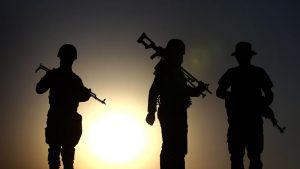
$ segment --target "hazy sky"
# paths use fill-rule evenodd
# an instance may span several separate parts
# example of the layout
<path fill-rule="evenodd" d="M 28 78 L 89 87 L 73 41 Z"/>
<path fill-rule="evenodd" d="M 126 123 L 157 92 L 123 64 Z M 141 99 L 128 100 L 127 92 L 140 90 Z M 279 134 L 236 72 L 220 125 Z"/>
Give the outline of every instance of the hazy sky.
<path fill-rule="evenodd" d="M 21 168 L 26 169 L 36 169 L 47 168 L 47 146 L 44 141 L 44 130 L 48 105 L 47 94 L 37 95 L 34 89 L 43 72 L 37 74 L 33 72 L 41 62 L 50 68 L 58 66 L 57 51 L 62 44 L 69 43 L 74 44 L 78 51 L 78 58 L 74 65 L 74 71 L 81 76 L 83 82 L 102 98 L 106 97 L 109 104 L 105 107 L 93 100 L 79 106 L 84 119 L 91 118 L 92 111 L 103 113 L 113 108 L 120 110 L 124 107 L 129 110 L 135 110 L 140 113 L 137 117 L 143 121 L 146 114 L 148 91 L 153 79 L 153 69 L 158 60 L 152 60 L 148 57 L 153 53 L 135 41 L 145 31 L 158 45 L 165 46 L 169 39 L 178 38 L 184 41 L 187 49 L 183 66 L 196 77 L 210 84 L 210 89 L 215 93 L 220 76 L 229 68 L 237 64 L 230 55 L 238 41 L 250 41 L 258 54 L 253 58 L 253 64 L 263 67 L 273 80 L 275 99 L 272 105 L 280 124 L 288 126 L 285 134 L 280 134 L 269 121 L 265 121 L 265 146 L 263 158 L 265 168 L 280 169 L 300 169 L 299 159 L 300 151 L 300 129 L 299 125 L 300 115 L 299 97 L 300 75 L 299 63 L 300 23 L 300 2 L 295 0 L 275 0 L 271 1 L 259 0 L 150 0 L 146 1 L 136 0 L 119 1 L 115 0 L 81 0 L 29 0 L 25 1 L 11 0 L 2 0 L 0 10 L 0 24 L 1 87 L 0 140 L 0 168 L 7 169 Z M 214 95 L 210 95 L 205 98 L 194 98 L 189 113 L 189 152 L 186 162 L 187 169 L 230 169 L 227 149 L 226 136 L 227 126 L 224 103 Z M 158 167 L 160 144 L 153 146 L 155 153 L 150 155 L 144 154 L 144 161 L 135 166 L 136 168 L 151 169 Z M 89 161 L 80 157 L 93 158 L 87 153 L 83 154 L 85 141 L 80 141 L 76 153 L 76 166 L 80 169 L 91 169 Z M 159 123 L 149 129 L 160 138 Z"/>

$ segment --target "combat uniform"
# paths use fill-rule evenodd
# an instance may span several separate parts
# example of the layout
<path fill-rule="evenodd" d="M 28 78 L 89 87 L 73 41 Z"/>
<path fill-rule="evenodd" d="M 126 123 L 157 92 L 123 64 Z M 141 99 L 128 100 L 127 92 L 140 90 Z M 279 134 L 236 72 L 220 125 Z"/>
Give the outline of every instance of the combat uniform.
<path fill-rule="evenodd" d="M 270 89 L 273 85 L 268 75 L 262 68 L 251 65 L 247 66 L 241 66 L 229 69 L 221 78 L 219 81 L 220 88 L 226 89 L 230 89 L 230 97 L 225 100 L 229 126 L 227 137 L 229 152 L 231 156 L 232 169 L 244 169 L 243 159 L 246 148 L 250 162 L 250 169 L 262 169 L 262 164 L 260 156 L 263 150 L 263 131 L 262 108 L 263 89 Z"/>
<path fill-rule="evenodd" d="M 188 86 L 185 78 L 181 70 L 181 67 L 174 67 L 162 60 L 156 67 L 156 71 L 154 72 L 155 78 L 153 82 L 149 92 L 148 105 L 148 112 L 155 112 L 156 110 L 157 100 L 159 104 L 158 113 L 158 118 L 160 122 L 162 134 L 162 140 L 163 140 L 161 153 L 160 156 L 160 163 L 161 169 L 185 169 L 185 163 L 184 158 L 187 153 L 187 134 L 188 130 L 187 117 L 187 109 L 191 104 L 191 96 L 200 96 L 200 91 L 195 89 Z"/>
<path fill-rule="evenodd" d="M 82 119 L 81 115 L 77 113 L 77 109 L 79 102 L 83 102 L 88 100 L 90 96 L 88 89 L 84 87 L 82 82 L 80 78 L 74 73 L 70 70 L 67 70 L 60 68 L 56 69 L 53 69 L 47 72 L 47 73 L 40 81 L 37 85 L 37 90 L 47 91 L 49 88 L 49 100 L 50 108 L 48 112 L 47 119 L 47 126 L 45 130 L 46 142 L 49 146 L 48 160 L 50 168 L 57 169 L 60 165 L 60 160 L 59 156 L 62 155 L 62 159 L 65 169 L 72 169 L 74 159 L 75 147 L 78 143 L 82 132 L 82 125 L 81 121 Z"/>

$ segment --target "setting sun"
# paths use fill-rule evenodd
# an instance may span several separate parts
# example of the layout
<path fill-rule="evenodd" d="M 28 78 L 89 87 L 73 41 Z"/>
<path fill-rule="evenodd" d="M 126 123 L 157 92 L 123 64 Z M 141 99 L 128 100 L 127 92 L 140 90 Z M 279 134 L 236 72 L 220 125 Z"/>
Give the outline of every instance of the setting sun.
<path fill-rule="evenodd" d="M 109 163 L 123 163 L 128 162 L 136 158 L 145 150 L 146 138 L 145 133 L 144 126 L 138 119 L 131 115 L 127 113 L 122 113 L 111 112 L 100 115 L 97 119 L 93 119 L 93 121 L 90 126 L 87 132 L 87 136 L 88 146 L 91 152 L 100 159 Z"/>
<path fill-rule="evenodd" d="M 159 158 L 161 142 L 160 127 L 158 121 L 152 126 L 148 125 L 145 120 L 146 115 L 144 101 L 146 93 L 140 93 L 136 94 L 130 90 L 124 90 L 121 88 L 113 90 L 106 90 L 110 93 L 101 92 L 94 89 L 94 93 L 100 93 L 104 96 L 107 96 L 107 105 L 103 106 L 96 101 L 92 100 L 90 102 L 82 104 L 78 110 L 83 116 L 83 132 L 80 142 L 76 148 L 77 152 L 76 157 L 76 165 L 79 169 L 83 169 L 87 168 L 92 169 L 97 169 L 101 168 L 110 169 L 150 169 L 159 167 Z M 135 90 L 138 88 L 133 85 L 129 85 Z M 116 87 L 109 86 L 109 87 L 116 88 Z"/>

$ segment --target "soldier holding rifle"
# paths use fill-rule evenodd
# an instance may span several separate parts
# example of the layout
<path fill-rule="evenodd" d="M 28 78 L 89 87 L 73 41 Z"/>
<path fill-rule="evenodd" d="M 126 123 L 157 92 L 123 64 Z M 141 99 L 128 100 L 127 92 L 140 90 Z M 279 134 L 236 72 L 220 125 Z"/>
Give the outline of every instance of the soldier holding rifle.
<path fill-rule="evenodd" d="M 60 154 L 62 157 L 63 164 L 65 169 L 73 169 L 73 164 L 75 151 L 75 147 L 78 143 L 81 136 L 82 130 L 81 122 L 82 118 L 80 114 L 77 113 L 77 108 L 80 102 L 84 102 L 89 100 L 91 90 L 84 87 L 81 79 L 72 70 L 72 65 L 77 57 L 76 48 L 70 44 L 65 44 L 59 49 L 58 56 L 60 59 L 60 67 L 58 68 L 47 71 L 45 76 L 36 84 L 36 91 L 38 94 L 42 94 L 49 90 L 49 102 L 50 106 L 47 117 L 47 126 L 45 130 L 46 142 L 49 146 L 48 153 L 48 163 L 50 169 L 58 169 L 60 165 Z"/>
<path fill-rule="evenodd" d="M 273 83 L 263 68 L 258 67 L 251 64 L 251 57 L 257 53 L 252 50 L 251 44 L 248 42 L 238 42 L 235 51 L 230 55 L 235 56 L 238 63 L 237 67 L 230 68 L 220 79 L 216 94 L 219 98 L 224 99 L 227 113 L 229 126 L 227 135 L 227 139 L 231 163 L 231 169 L 244 169 L 243 159 L 246 148 L 250 162 L 249 169 L 262 169 L 261 153 L 263 152 L 264 137 L 263 134 L 263 121 L 262 117 L 264 116 L 271 119 L 274 125 L 283 133 L 284 128 L 282 128 L 278 125 L 273 113 L 269 107 L 273 100 L 273 93 L 271 89 L 273 87 Z"/>
<path fill-rule="evenodd" d="M 138 42 L 144 44 L 146 48 L 145 37 L 150 43 L 150 47 L 154 49 L 156 52 L 155 56 L 159 56 L 162 58 L 155 68 L 155 72 L 154 73 L 155 77 L 149 92 L 148 105 L 148 113 L 146 118 L 146 122 L 151 125 L 155 122 L 155 112 L 157 111 L 157 115 L 161 126 L 162 136 L 163 142 L 160 157 L 160 169 L 185 169 L 185 156 L 187 153 L 187 133 L 188 129 L 187 116 L 187 108 L 191 105 L 191 101 L 190 97 L 197 97 L 206 90 L 208 85 L 201 83 L 195 87 L 188 86 L 187 81 L 181 66 L 185 52 L 185 45 L 180 39 L 173 39 L 168 42 L 166 48 L 156 47 L 154 43 L 144 34 L 139 38 Z M 157 103 L 159 104 L 159 108 L 157 109 Z"/>

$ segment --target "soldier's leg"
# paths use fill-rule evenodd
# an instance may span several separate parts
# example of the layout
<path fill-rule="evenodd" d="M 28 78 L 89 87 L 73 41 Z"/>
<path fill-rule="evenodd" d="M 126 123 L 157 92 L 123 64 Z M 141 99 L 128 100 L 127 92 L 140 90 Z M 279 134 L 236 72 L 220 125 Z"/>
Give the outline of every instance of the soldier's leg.
<path fill-rule="evenodd" d="M 60 166 L 60 158 L 61 150 L 60 133 L 61 133 L 58 125 L 57 124 L 57 118 L 52 116 L 48 116 L 47 123 L 47 127 L 45 128 L 45 132 L 46 142 L 49 146 L 48 153 L 48 162 L 50 169 L 58 169 Z M 50 109 L 49 112 L 48 114 L 50 114 Z"/>
<path fill-rule="evenodd" d="M 173 145 L 174 151 L 174 164 L 175 164 L 173 168 L 176 169 L 185 169 L 185 156 L 187 153 L 187 125 L 179 128 L 177 128 L 176 132 L 177 134 L 176 139 L 174 141 L 174 147 Z"/>
<path fill-rule="evenodd" d="M 160 169 L 171 169 L 170 163 L 173 161 L 170 159 L 170 155 L 163 150 L 162 150 L 160 154 Z"/>
<path fill-rule="evenodd" d="M 185 169 L 185 154 L 181 154 L 183 155 L 176 155 L 174 159 L 174 163 L 172 164 L 174 164 L 173 168 L 176 169 Z"/>
<path fill-rule="evenodd" d="M 162 141 L 162 147 L 160 155 L 160 169 L 173 169 L 172 166 L 172 162 L 174 162 L 172 159 L 172 153 L 173 141 L 172 143 L 173 138 L 172 125 L 164 118 L 159 118 L 161 127 Z"/>
<path fill-rule="evenodd" d="M 64 169 L 73 169 L 73 164 L 74 160 L 75 150 L 74 146 L 67 145 L 63 145 L 62 154 L 62 160 L 64 165 Z"/>
<path fill-rule="evenodd" d="M 240 134 L 240 132 L 233 131 L 235 130 L 233 129 L 229 128 L 227 136 L 228 138 L 228 147 L 230 155 L 231 165 L 231 169 L 244 169 L 243 159 L 245 152 L 245 144 L 243 138 Z"/>
<path fill-rule="evenodd" d="M 253 131 L 251 135 L 251 142 L 249 142 L 247 147 L 248 153 L 248 157 L 250 161 L 250 164 L 249 169 L 262 169 L 263 167 L 263 165 L 261 159 L 261 154 L 263 151 L 263 127 L 262 125 L 258 127 L 257 130 Z"/>
<path fill-rule="evenodd" d="M 236 149 L 234 150 L 233 150 L 230 152 L 231 156 L 230 155 L 231 165 L 231 169 L 244 169 L 243 159 L 244 153 L 245 152 L 241 149 L 238 150 Z"/>
<path fill-rule="evenodd" d="M 48 160 L 49 168 L 52 169 L 59 169 L 60 165 L 60 157 L 61 149 L 59 145 L 49 145 L 48 154 Z"/>
<path fill-rule="evenodd" d="M 170 128 L 163 126 L 162 127 L 162 136 L 163 140 L 161 153 L 160 156 L 160 168 L 163 169 L 174 169 L 174 161 L 175 163 L 174 154 L 174 142 L 173 132 L 168 129 Z"/>
<path fill-rule="evenodd" d="M 169 153 L 165 154 L 166 153 L 161 152 L 160 157 L 160 169 L 185 169 L 185 158 L 184 160 L 185 155 L 180 156 L 173 153 Z"/>
<path fill-rule="evenodd" d="M 178 168 L 179 169 L 185 169 L 185 156 L 181 157 L 180 158 L 178 161 L 179 161 Z"/>
<path fill-rule="evenodd" d="M 261 159 L 261 154 L 257 153 L 258 154 L 252 154 L 254 153 L 248 155 L 250 162 L 249 169 L 262 169 L 263 165 Z"/>
<path fill-rule="evenodd" d="M 160 163 L 161 169 L 185 169 L 185 161 L 186 149 L 184 145 L 184 147 L 180 144 L 180 146 L 184 148 L 177 147 L 179 146 L 179 144 L 173 144 L 177 142 L 174 139 L 173 143 L 172 143 L 165 141 L 163 144 L 160 156 Z"/>

